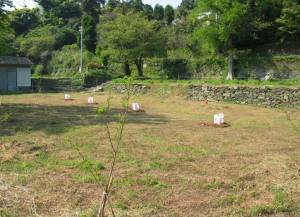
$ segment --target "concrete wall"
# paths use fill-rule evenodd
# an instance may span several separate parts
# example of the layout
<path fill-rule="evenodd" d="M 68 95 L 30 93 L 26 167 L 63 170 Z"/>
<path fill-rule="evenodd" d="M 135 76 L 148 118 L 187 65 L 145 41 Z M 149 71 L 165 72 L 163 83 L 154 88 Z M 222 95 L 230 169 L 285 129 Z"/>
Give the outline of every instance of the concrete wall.
<path fill-rule="evenodd" d="M 197 85 L 190 85 L 188 91 L 187 98 L 193 100 L 206 101 L 229 101 L 236 102 L 244 104 L 250 104 L 261 105 L 267 107 L 277 107 L 281 105 L 289 107 L 300 107 L 300 88 L 296 87 L 273 87 L 259 86 L 255 87 L 243 86 L 219 86 Z"/>

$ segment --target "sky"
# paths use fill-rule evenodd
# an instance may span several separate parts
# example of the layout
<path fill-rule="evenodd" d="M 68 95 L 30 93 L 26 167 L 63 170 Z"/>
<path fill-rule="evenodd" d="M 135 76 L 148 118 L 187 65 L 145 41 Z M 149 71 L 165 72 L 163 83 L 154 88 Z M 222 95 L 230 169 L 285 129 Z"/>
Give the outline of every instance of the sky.
<path fill-rule="evenodd" d="M 154 6 L 158 3 L 163 6 L 166 7 L 166 5 L 170 4 L 173 8 L 176 8 L 181 4 L 182 0 L 143 0 L 141 1 L 145 4 L 148 4 L 152 6 L 154 9 Z M 37 6 L 37 2 L 36 4 L 33 0 L 12 0 L 13 4 L 17 7 L 15 8 L 23 8 L 25 1 L 28 8 L 32 8 Z"/>

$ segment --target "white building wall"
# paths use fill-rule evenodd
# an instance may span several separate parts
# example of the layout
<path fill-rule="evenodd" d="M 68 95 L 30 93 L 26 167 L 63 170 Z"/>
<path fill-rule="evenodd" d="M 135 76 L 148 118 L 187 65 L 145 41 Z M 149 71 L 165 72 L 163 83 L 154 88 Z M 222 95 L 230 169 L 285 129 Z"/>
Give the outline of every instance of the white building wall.
<path fill-rule="evenodd" d="M 17 68 L 17 86 L 20 87 L 26 87 L 31 86 L 31 69 L 29 68 Z"/>

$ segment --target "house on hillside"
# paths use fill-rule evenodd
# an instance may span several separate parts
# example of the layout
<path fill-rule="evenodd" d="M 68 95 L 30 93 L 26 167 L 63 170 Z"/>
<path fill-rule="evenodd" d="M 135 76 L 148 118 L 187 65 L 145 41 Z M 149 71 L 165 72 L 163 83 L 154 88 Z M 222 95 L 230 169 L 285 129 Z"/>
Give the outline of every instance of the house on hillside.
<path fill-rule="evenodd" d="M 27 89 L 31 87 L 31 65 L 34 65 L 33 64 L 28 58 L 24 57 L 16 57 L 4 56 L 0 56 L 0 90 L 4 90 L 4 91 L 8 90 L 11 91 L 16 90 Z"/>

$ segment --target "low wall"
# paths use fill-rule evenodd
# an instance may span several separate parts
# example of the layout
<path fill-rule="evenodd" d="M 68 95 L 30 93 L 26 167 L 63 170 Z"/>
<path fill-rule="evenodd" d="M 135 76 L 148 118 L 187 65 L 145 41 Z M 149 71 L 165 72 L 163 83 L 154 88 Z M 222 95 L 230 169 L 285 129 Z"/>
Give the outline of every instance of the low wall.
<path fill-rule="evenodd" d="M 83 89 L 84 88 L 80 85 L 73 84 L 73 79 L 67 78 L 32 78 L 32 87 L 35 92 L 55 92 L 53 93 L 62 92 L 71 92 L 78 91 Z"/>
<path fill-rule="evenodd" d="M 126 91 L 126 90 L 125 86 L 119 83 L 115 83 L 108 82 L 101 84 L 101 87 L 105 90 L 107 90 L 108 87 L 111 87 L 112 89 L 113 90 L 120 93 L 125 93 Z M 131 88 L 132 94 L 142 94 L 146 93 L 149 88 L 147 87 L 143 84 L 132 84 L 132 90 Z"/>
<path fill-rule="evenodd" d="M 245 104 L 252 104 L 275 108 L 281 105 L 289 107 L 300 107 L 300 88 L 292 87 L 283 87 L 285 88 L 277 87 L 268 87 L 264 86 L 260 87 L 233 86 L 218 86 L 196 85 L 190 85 L 188 91 L 187 99 L 203 101 L 231 101 L 240 103 Z"/>

